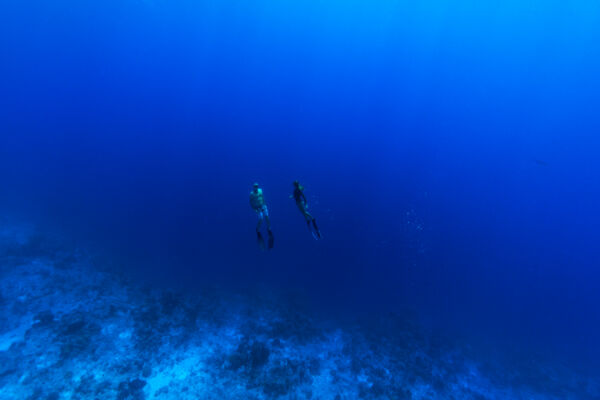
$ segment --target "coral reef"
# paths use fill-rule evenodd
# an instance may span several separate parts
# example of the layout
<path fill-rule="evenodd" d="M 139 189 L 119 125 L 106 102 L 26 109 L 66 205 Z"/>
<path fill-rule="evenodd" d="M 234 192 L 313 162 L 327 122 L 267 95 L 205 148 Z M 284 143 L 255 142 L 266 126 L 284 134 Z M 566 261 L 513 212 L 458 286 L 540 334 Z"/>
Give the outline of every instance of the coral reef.
<path fill-rule="evenodd" d="M 329 321 L 325 324 L 309 312 L 276 295 L 262 297 L 212 288 L 194 294 L 144 287 L 115 272 L 101 269 L 85 253 L 69 249 L 31 230 L 9 227 L 0 231 L 0 399 L 116 399 L 121 400 L 162 399 L 395 399 L 600 399 L 600 389 L 597 382 L 552 365 L 521 363 L 522 368 L 482 361 L 459 345 L 420 328 L 411 312 L 383 315 L 366 322 L 336 324 Z"/>

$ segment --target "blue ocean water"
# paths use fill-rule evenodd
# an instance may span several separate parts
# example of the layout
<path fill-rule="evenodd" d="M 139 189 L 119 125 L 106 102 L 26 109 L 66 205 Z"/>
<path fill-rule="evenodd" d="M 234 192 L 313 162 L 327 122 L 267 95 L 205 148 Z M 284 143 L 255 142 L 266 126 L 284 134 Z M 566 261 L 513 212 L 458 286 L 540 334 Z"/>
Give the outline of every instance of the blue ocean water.
<path fill-rule="evenodd" d="M 191 294 L 208 284 L 231 290 L 259 286 L 276 292 L 301 291 L 314 308 L 328 315 L 376 315 L 410 309 L 419 321 L 446 338 L 500 353 L 509 348 L 531 361 L 531 353 L 596 377 L 600 367 L 599 249 L 600 225 L 600 3 L 593 1 L 389 1 L 170 1 L 156 0 L 20 2 L 10 0 L 0 3 L 0 213 L 9 221 L 25 221 L 72 244 L 102 254 L 135 282 Z M 271 216 L 275 242 L 272 251 L 260 252 L 255 237 L 256 216 L 247 202 L 254 181 L 262 186 Z M 304 185 L 311 212 L 319 223 L 324 239 L 315 242 L 290 196 L 296 178 Z M 494 358 L 481 352 L 479 359 Z"/>

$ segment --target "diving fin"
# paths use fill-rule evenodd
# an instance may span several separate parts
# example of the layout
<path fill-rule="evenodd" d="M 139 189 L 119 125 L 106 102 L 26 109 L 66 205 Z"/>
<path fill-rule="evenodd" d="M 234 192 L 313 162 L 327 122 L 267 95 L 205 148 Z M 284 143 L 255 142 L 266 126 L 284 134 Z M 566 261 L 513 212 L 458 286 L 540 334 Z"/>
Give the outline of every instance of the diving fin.
<path fill-rule="evenodd" d="M 261 233 L 257 231 L 257 242 L 258 246 L 261 251 L 265 251 L 266 249 L 265 242 L 263 237 Z"/>
<path fill-rule="evenodd" d="M 313 218 L 312 222 L 313 228 L 314 226 L 314 231 L 313 235 L 314 237 L 316 233 L 316 235 L 317 236 L 314 238 L 318 240 L 322 238 L 321 233 L 316 223 L 316 219 Z"/>
<path fill-rule="evenodd" d="M 268 249 L 272 249 L 274 245 L 274 237 L 272 231 L 269 230 L 268 233 Z"/>
<path fill-rule="evenodd" d="M 316 221 L 314 218 L 311 220 L 307 220 L 307 226 L 311 234 L 315 240 L 320 240 L 322 237 L 319 229 L 316 223 Z M 312 228 L 311 225 L 311 221 L 312 223 Z"/>

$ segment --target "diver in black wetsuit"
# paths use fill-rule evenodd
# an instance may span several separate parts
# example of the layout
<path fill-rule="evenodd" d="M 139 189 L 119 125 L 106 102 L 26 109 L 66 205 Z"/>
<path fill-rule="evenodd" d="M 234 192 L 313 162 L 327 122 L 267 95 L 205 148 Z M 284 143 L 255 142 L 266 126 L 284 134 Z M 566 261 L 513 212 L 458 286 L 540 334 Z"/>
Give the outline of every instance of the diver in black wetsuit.
<path fill-rule="evenodd" d="M 321 234 L 316 222 L 316 219 L 307 211 L 308 207 L 306 196 L 304 194 L 304 187 L 299 184 L 299 181 L 295 180 L 293 184 L 294 186 L 294 193 L 289 197 L 294 199 L 298 208 L 305 218 L 308 226 L 309 230 L 311 229 L 311 222 L 314 229 L 313 237 L 314 235 L 316 239 L 321 239 Z"/>

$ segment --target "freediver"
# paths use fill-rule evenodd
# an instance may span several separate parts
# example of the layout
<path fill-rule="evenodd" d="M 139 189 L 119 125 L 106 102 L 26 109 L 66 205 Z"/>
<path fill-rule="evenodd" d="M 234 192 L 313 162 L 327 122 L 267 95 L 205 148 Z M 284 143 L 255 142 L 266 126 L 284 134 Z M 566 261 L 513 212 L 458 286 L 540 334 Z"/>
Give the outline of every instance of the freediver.
<path fill-rule="evenodd" d="M 300 185 L 298 180 L 293 181 L 294 189 L 293 194 L 289 197 L 294 199 L 298 208 L 306 220 L 308 228 L 316 239 L 321 239 L 321 234 L 316 222 L 316 220 L 308 211 L 308 204 L 307 199 L 304 193 L 304 187 Z M 311 229 L 311 222 L 314 229 L 314 233 Z"/>
<path fill-rule="evenodd" d="M 258 183 L 254 183 L 253 189 L 250 193 L 249 199 L 250 201 L 250 205 L 257 215 L 258 219 L 256 230 L 258 245 L 261 250 L 265 250 L 265 243 L 262 235 L 260 229 L 263 219 L 265 220 L 268 234 L 268 247 L 269 249 L 273 248 L 274 240 L 273 234 L 271 228 L 268 209 L 266 205 L 262 189 L 260 188 Z"/>

